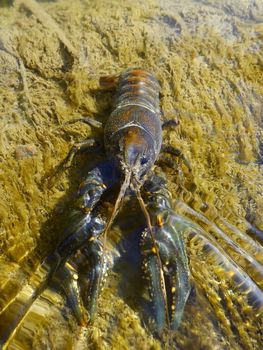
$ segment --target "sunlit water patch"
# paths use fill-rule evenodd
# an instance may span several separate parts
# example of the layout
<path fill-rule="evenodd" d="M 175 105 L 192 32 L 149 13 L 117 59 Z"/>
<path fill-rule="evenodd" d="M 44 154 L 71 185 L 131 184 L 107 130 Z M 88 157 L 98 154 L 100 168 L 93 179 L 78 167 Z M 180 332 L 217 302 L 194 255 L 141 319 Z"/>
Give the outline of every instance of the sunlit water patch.
<path fill-rule="evenodd" d="M 8 349 L 40 349 L 44 348 L 69 349 L 158 349 L 162 348 L 189 349 L 260 349 L 262 345 L 262 252 L 263 233 L 262 215 L 263 203 L 262 104 L 263 100 L 262 61 L 263 6 L 261 0 L 192 1 L 129 1 L 122 4 L 118 1 L 44 1 L 20 0 L 10 7 L 11 1 L 0 2 L 0 127 L 0 217 L 1 221 L 0 246 L 0 332 L 2 341 L 12 335 Z M 130 67 L 142 67 L 156 73 L 161 85 L 161 106 L 166 117 L 176 117 L 180 122 L 177 128 L 164 130 L 164 140 L 179 148 L 191 166 L 191 172 L 184 163 L 175 161 L 174 173 L 165 168 L 174 201 L 174 209 L 183 224 L 188 227 L 184 235 L 191 275 L 191 291 L 180 327 L 167 341 L 153 338 L 147 324 L 147 298 L 140 268 L 139 239 L 141 220 L 137 226 L 138 215 L 124 209 L 109 237 L 109 245 L 115 252 L 113 260 L 123 256 L 110 276 L 99 301 L 97 318 L 92 326 L 83 329 L 77 325 L 73 312 L 58 283 L 53 283 L 35 297 L 35 291 L 47 275 L 47 270 L 39 268 L 41 263 L 60 241 L 67 213 L 81 178 L 83 164 L 95 165 L 95 155 L 79 157 L 74 168 L 56 180 L 52 189 L 45 187 L 45 179 L 66 156 L 73 141 L 79 141 L 88 136 L 103 138 L 100 134 L 83 125 L 60 127 L 63 123 L 84 115 L 90 115 L 101 122 L 105 121 L 111 110 L 112 93 L 96 92 L 100 76 L 118 73 Z M 16 320 L 21 320 L 21 326 L 15 327 Z"/>

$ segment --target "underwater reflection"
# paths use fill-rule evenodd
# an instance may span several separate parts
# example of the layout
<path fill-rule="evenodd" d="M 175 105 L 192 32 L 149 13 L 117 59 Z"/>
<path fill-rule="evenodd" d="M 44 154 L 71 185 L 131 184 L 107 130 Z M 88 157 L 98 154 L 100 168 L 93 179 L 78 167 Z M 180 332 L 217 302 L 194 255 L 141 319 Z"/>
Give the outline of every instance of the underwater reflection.
<path fill-rule="evenodd" d="M 193 209 L 181 201 L 175 201 L 171 210 L 173 217 L 172 226 L 183 236 L 187 249 L 189 265 L 191 272 L 191 292 L 182 317 L 182 324 L 178 331 L 163 334 L 162 343 L 179 344 L 184 349 L 185 336 L 191 344 L 191 329 L 188 325 L 200 319 L 212 332 L 217 332 L 218 343 L 223 342 L 225 338 L 241 347 L 250 348 L 257 337 L 262 321 L 263 302 L 262 281 L 263 266 L 261 261 L 262 257 L 262 247 L 259 243 L 236 228 L 221 217 L 217 217 L 212 223 L 204 214 Z M 112 253 L 111 259 L 115 264 L 114 272 L 110 276 L 109 283 L 113 292 L 117 293 L 133 309 L 139 311 L 146 328 L 150 326 L 148 319 L 153 311 L 150 305 L 146 286 L 141 273 L 141 265 L 142 259 L 139 253 L 140 237 L 143 221 L 135 207 L 129 205 L 128 212 L 133 215 L 127 215 L 127 206 L 110 236 L 108 244 Z M 28 336 L 28 324 L 32 329 L 32 324 L 45 314 L 64 311 L 66 319 L 69 309 L 64 309 L 59 286 L 53 284 L 52 288 L 48 287 L 43 296 L 40 295 L 44 290 L 43 285 L 47 279 L 49 271 L 47 265 L 43 265 L 31 276 L 30 282 L 21 289 L 14 299 L 10 301 L 0 313 L 0 333 L 2 345 L 10 338 L 10 345 L 12 349 L 20 349 L 15 338 L 22 339 Z M 82 258 L 78 255 L 70 262 L 75 266 Z M 197 336 L 192 333 L 192 342 Z M 141 219 L 141 226 L 136 228 Z M 134 220 L 137 216 L 136 225 Z"/>

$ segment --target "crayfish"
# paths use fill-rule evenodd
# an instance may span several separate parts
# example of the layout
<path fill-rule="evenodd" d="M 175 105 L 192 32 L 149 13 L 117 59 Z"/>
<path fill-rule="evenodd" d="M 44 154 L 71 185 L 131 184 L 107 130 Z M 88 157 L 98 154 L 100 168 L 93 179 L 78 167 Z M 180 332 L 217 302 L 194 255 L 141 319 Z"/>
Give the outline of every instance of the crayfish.
<path fill-rule="evenodd" d="M 106 250 L 107 234 L 122 205 L 124 198 L 128 192 L 136 196 L 145 219 L 145 228 L 141 234 L 140 243 L 142 259 L 142 269 L 147 279 L 150 299 L 153 306 L 155 330 L 159 335 L 166 328 L 174 330 L 179 327 L 190 291 L 190 280 L 187 256 L 181 231 L 176 229 L 176 217 L 171 207 L 171 198 L 167 188 L 166 179 L 154 173 L 154 165 L 162 151 L 178 155 L 178 151 L 171 146 L 162 144 L 162 128 L 164 124 L 159 102 L 160 86 L 158 80 L 149 71 L 142 69 L 129 69 L 117 76 L 104 77 L 99 80 L 103 89 L 116 89 L 114 108 L 108 119 L 104 128 L 104 143 L 107 160 L 94 168 L 86 175 L 84 181 L 80 184 L 74 210 L 71 216 L 71 223 L 65 238 L 43 262 L 42 267 L 46 272 L 45 276 L 28 302 L 28 309 L 32 303 L 48 285 L 55 276 L 62 276 L 66 282 L 64 289 L 73 306 L 76 317 L 80 324 L 89 324 L 95 319 L 98 298 L 105 280 L 106 272 L 111 266 Z M 86 272 L 87 288 L 84 294 L 80 297 L 77 281 L 67 264 L 68 259 L 79 250 L 86 257 L 88 268 Z M 102 195 L 117 183 L 121 183 L 120 188 L 111 217 L 106 224 L 97 210 Z M 71 161 L 76 153 L 88 149 L 92 144 L 91 140 L 87 139 L 80 143 L 75 145 L 67 157 L 67 161 Z M 81 118 L 84 122 L 92 124 L 97 123 L 87 118 Z M 20 321 L 18 315 L 17 325 Z"/>

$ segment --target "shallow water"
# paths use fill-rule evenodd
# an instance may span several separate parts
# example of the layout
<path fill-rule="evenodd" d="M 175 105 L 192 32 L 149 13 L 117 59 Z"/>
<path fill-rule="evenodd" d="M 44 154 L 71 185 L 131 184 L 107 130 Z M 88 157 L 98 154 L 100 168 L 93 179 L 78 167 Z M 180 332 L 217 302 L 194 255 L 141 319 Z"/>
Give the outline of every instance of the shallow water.
<path fill-rule="evenodd" d="M 119 242 L 124 234 L 124 243 L 118 243 L 125 258 L 114 270 L 100 298 L 98 316 L 93 327 L 79 328 L 57 285 L 48 289 L 36 300 L 9 344 L 8 349 L 106 349 L 158 349 L 162 348 L 187 349 L 260 349 L 262 345 L 262 243 L 263 239 L 262 110 L 263 91 L 262 64 L 263 4 L 261 0 L 192 1 L 126 1 L 122 4 L 117 1 L 40 1 L 39 6 L 32 0 L 19 0 L 11 7 L 5 2 L 0 2 L 0 158 L 0 177 L 1 181 L 0 210 L 1 225 L 0 238 L 0 309 L 4 311 L 15 298 L 19 307 L 26 302 L 42 275 L 36 275 L 38 266 L 61 238 L 74 194 L 85 171 L 102 159 L 99 155 L 85 155 L 77 157 L 74 167 L 60 176 L 51 187 L 45 181 L 52 171 L 66 156 L 73 142 L 82 140 L 87 136 L 102 138 L 102 133 L 85 125 L 77 124 L 59 128 L 62 123 L 83 115 L 90 115 L 104 123 L 111 110 L 112 93 L 97 91 L 99 76 L 118 73 L 129 67 L 142 67 L 154 72 L 160 81 L 162 89 L 161 106 L 167 118 L 177 118 L 180 122 L 179 127 L 164 131 L 164 141 L 180 149 L 191 165 L 191 170 L 178 159 L 174 171 L 165 168 L 176 212 L 192 221 L 194 228 L 184 235 L 191 272 L 192 290 L 181 326 L 172 336 L 172 345 L 153 338 L 145 325 L 140 305 L 140 273 L 137 237 L 140 228 L 133 227 L 135 214 L 124 210 L 111 233 L 113 240 Z"/>

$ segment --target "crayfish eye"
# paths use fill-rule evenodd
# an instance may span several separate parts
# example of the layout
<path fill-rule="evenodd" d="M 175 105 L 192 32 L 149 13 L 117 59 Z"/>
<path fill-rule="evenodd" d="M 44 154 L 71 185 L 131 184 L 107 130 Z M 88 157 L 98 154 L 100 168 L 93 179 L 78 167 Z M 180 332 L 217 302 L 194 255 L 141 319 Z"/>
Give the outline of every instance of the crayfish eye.
<path fill-rule="evenodd" d="M 143 165 L 147 163 L 148 161 L 148 159 L 146 157 L 142 157 L 140 161 L 141 163 L 141 165 Z"/>

